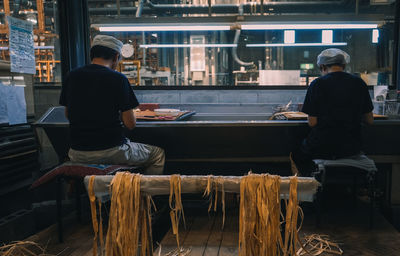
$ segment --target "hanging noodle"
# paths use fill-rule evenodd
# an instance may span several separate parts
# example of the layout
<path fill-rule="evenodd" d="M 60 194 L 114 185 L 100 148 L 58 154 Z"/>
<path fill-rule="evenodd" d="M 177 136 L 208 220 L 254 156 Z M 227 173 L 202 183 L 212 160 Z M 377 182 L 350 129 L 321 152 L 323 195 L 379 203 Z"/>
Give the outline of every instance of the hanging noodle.
<path fill-rule="evenodd" d="M 218 211 L 217 210 L 218 196 L 218 187 L 221 186 L 221 201 L 222 211 L 223 215 L 222 228 L 224 228 L 225 220 L 225 195 L 224 182 L 224 178 L 222 177 L 215 177 L 211 175 L 208 175 L 207 180 L 207 185 L 205 190 L 203 194 L 203 197 L 208 197 L 209 199 L 209 203 L 208 212 L 210 212 L 212 208 L 213 202 L 214 204 L 214 212 Z M 213 199 L 214 196 L 214 201 Z"/>
<path fill-rule="evenodd" d="M 151 228 L 150 208 L 151 208 L 150 198 L 147 196 L 142 196 L 140 192 L 140 184 L 141 174 L 133 174 L 125 172 L 121 172 L 116 174 L 111 183 L 110 188 L 112 195 L 108 229 L 105 248 L 106 256 L 137 255 L 139 250 L 139 239 L 141 243 L 141 255 L 152 255 Z"/>
<path fill-rule="evenodd" d="M 219 177 L 218 182 L 219 183 L 221 184 L 221 191 L 222 197 L 221 195 L 222 211 L 223 215 L 222 228 L 224 228 L 225 220 L 225 196 L 224 179 L 221 177 Z"/>
<path fill-rule="evenodd" d="M 212 192 L 213 180 L 214 180 L 212 175 L 208 175 L 207 178 L 207 183 L 206 188 L 203 194 L 203 197 L 209 197 L 209 203 L 208 212 L 210 212 L 212 208 L 213 203 L 212 196 Z"/>
<path fill-rule="evenodd" d="M 311 252 L 318 256 L 322 251 L 340 254 L 341 250 L 337 245 L 320 236 L 306 237 L 306 243 L 302 247 L 298 234 L 301 226 L 303 214 L 298 204 L 297 186 L 298 180 L 296 176 L 290 178 L 289 197 L 285 200 L 286 212 L 284 217 L 281 212 L 280 186 L 281 182 L 280 176 L 264 174 L 249 174 L 241 179 L 240 186 L 239 233 L 239 256 L 258 255 L 272 255 L 277 256 L 302 255 Z M 150 206 L 155 205 L 150 196 L 142 195 L 140 191 L 141 174 L 117 173 L 110 184 L 110 191 L 112 195 L 108 229 L 106 239 L 105 256 L 136 255 L 153 255 Z M 171 255 L 181 255 L 190 253 L 190 250 L 182 250 L 179 239 L 179 225 L 181 217 L 185 226 L 185 221 L 181 197 L 181 177 L 173 174 L 169 180 L 170 184 L 169 204 L 171 209 L 170 214 L 173 234 L 176 236 L 177 248 Z M 97 221 L 96 200 L 94 192 L 94 175 L 89 180 L 88 191 L 91 205 L 92 221 L 94 232 L 93 255 L 97 255 L 98 239 L 100 244 L 100 255 L 103 255 L 103 247 L 101 211 L 101 204 L 99 200 L 100 222 Z M 213 202 L 212 198 L 214 193 L 214 211 L 217 211 L 218 195 L 220 189 L 221 195 L 223 217 L 223 224 L 225 220 L 225 202 L 224 177 L 214 177 L 210 175 L 207 180 L 204 196 L 210 196 L 209 212 L 213 207 Z M 283 237 L 281 231 L 284 227 Z M 300 243 L 301 248 L 297 249 Z"/>
<path fill-rule="evenodd" d="M 91 176 L 89 180 L 88 189 L 89 198 L 91 207 L 92 223 L 94 232 L 93 247 L 93 256 L 97 256 L 98 243 L 97 241 L 98 237 L 100 241 L 100 255 L 103 255 L 104 244 L 103 239 L 102 216 L 101 218 L 101 202 L 99 199 L 98 202 L 100 220 L 99 222 L 97 221 L 96 200 L 95 194 L 94 191 L 94 182 L 95 176 Z"/>
<path fill-rule="evenodd" d="M 297 186 L 298 180 L 296 176 L 290 178 L 289 200 L 286 203 L 286 211 L 285 226 L 284 247 L 282 248 L 284 256 L 292 255 L 296 255 L 297 242 L 300 242 L 298 234 L 299 230 L 297 226 L 299 213 L 299 209 L 297 193 Z M 300 209 L 300 211 L 302 217 L 302 212 Z"/>
<path fill-rule="evenodd" d="M 280 248 L 282 245 L 282 240 L 280 232 L 280 177 L 271 175 L 261 175 L 251 174 L 242 178 L 240 185 L 240 201 L 239 224 L 239 256 L 258 255 L 280 255 Z"/>
<path fill-rule="evenodd" d="M 181 216 L 182 216 L 184 224 L 185 228 L 186 227 L 183 208 L 181 198 L 181 179 L 180 175 L 171 175 L 170 182 L 170 191 L 169 200 L 170 210 L 171 208 L 170 215 L 173 234 L 177 237 L 176 238 L 178 250 L 180 250 L 179 233 L 179 224 Z"/>
<path fill-rule="evenodd" d="M 286 215 L 284 229 L 285 227 L 284 238 L 281 234 L 281 218 L 285 217 L 281 215 L 280 190 L 280 177 L 272 175 L 264 175 L 250 174 L 242 178 L 240 186 L 240 201 L 239 224 L 239 256 L 258 255 L 281 255 L 285 256 L 292 255 L 296 255 L 296 250 L 299 240 L 297 223 L 299 214 L 302 218 L 302 212 L 298 205 L 297 192 L 297 177 L 291 177 L 290 184 L 289 198 L 286 204 Z"/>

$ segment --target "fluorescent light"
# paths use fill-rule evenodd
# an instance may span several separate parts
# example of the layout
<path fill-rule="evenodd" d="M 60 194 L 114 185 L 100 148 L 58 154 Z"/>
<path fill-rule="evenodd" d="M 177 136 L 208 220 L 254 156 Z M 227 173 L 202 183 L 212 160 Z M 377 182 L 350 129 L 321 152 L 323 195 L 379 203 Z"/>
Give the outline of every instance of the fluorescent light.
<path fill-rule="evenodd" d="M 333 30 L 322 30 L 322 43 L 331 44 L 333 41 Z"/>
<path fill-rule="evenodd" d="M 181 24 L 177 23 L 168 25 L 164 24 L 157 25 L 151 24 L 103 24 L 93 24 L 92 27 L 97 27 L 100 32 L 143 32 L 166 31 L 226 31 L 231 30 L 231 24 L 226 24 L 222 25 L 218 24 Z M 240 29 L 247 30 L 285 30 L 308 29 L 376 29 L 378 26 L 378 24 L 366 23 L 348 24 L 350 23 L 344 24 L 345 23 L 341 24 L 242 24 Z"/>
<path fill-rule="evenodd" d="M 372 34 L 372 43 L 378 43 L 379 39 L 379 30 L 377 29 L 373 29 Z"/>
<path fill-rule="evenodd" d="M 244 24 L 240 26 L 242 30 L 285 30 L 306 29 L 376 29 L 378 26 L 378 24 Z"/>
<path fill-rule="evenodd" d="M 336 43 L 329 43 L 331 44 L 323 43 L 284 43 L 266 44 L 247 44 L 246 47 L 290 47 L 303 47 L 308 46 L 312 47 L 317 46 L 345 46 L 348 44 L 345 42 L 340 42 Z"/>
<path fill-rule="evenodd" d="M 295 30 L 285 30 L 284 33 L 284 43 L 287 44 L 291 44 L 295 43 Z"/>
<path fill-rule="evenodd" d="M 192 25 L 181 25 L 177 24 L 175 25 L 132 25 L 120 26 L 104 25 L 98 27 L 100 32 L 143 32 L 164 31 L 223 31 L 230 30 L 230 25 L 200 25 L 196 24 Z"/>
<path fill-rule="evenodd" d="M 141 45 L 138 47 L 143 48 L 187 48 L 202 47 L 206 48 L 217 47 L 237 47 L 237 44 L 144 44 L 146 45 Z"/>

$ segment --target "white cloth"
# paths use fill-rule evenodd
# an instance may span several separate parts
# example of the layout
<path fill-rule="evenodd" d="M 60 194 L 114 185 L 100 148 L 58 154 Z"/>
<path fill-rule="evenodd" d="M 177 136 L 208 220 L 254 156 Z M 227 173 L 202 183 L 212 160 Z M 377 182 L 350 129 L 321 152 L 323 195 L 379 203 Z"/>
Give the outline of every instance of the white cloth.
<path fill-rule="evenodd" d="M 71 161 L 79 163 L 92 164 L 110 164 L 123 165 L 142 166 L 145 170 L 145 174 L 150 175 L 159 175 L 163 173 L 165 158 L 164 150 L 158 147 L 150 145 L 132 142 L 128 140 L 127 142 L 120 146 L 115 147 L 103 150 L 93 151 L 82 151 L 70 149 L 68 154 Z"/>
<path fill-rule="evenodd" d="M 92 47 L 98 45 L 110 48 L 116 51 L 121 54 L 121 51 L 123 44 L 122 42 L 114 37 L 106 35 L 96 35 L 93 40 Z"/>
<path fill-rule="evenodd" d="M 312 160 L 320 167 L 353 167 L 368 171 L 369 172 L 376 172 L 377 170 L 376 166 L 373 160 L 370 159 L 366 156 L 362 154 L 358 154 L 360 155 L 357 155 L 345 158 L 333 160 L 316 159 Z"/>

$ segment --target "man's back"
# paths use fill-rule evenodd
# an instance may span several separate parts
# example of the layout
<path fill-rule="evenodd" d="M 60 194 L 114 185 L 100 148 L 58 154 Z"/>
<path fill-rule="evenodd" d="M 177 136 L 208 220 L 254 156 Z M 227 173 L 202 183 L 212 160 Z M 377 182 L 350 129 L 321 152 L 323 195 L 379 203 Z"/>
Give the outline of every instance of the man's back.
<path fill-rule="evenodd" d="M 71 134 L 71 149 L 87 151 L 93 150 L 100 150 L 122 145 L 125 139 L 120 118 L 120 111 L 125 111 L 137 107 L 138 103 L 130 87 L 128 80 L 121 74 L 101 65 L 91 64 L 71 71 L 65 82 L 60 99 L 60 104 L 66 106 L 68 110 L 68 118 L 70 122 Z"/>
<path fill-rule="evenodd" d="M 308 145 L 312 151 L 318 152 L 321 156 L 334 157 L 343 157 L 358 153 L 361 149 L 361 124 L 363 115 L 372 111 L 373 107 L 371 101 L 366 84 L 359 78 L 344 72 L 331 72 L 324 76 L 317 79 L 311 84 L 307 94 L 303 108 L 304 112 L 310 115 L 318 118 L 318 122 L 309 135 L 307 141 Z"/>

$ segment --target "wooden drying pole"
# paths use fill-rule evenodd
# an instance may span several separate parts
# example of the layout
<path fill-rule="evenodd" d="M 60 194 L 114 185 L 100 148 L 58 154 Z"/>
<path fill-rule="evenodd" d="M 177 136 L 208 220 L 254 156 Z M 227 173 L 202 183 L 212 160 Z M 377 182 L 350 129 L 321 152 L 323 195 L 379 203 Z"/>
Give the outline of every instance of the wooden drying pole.
<path fill-rule="evenodd" d="M 141 178 L 141 192 L 151 196 L 158 195 L 166 195 L 170 193 L 170 175 L 150 176 L 152 175 L 143 175 Z M 207 186 L 207 183 L 210 176 L 203 176 L 193 175 L 191 176 L 181 175 L 181 193 L 203 193 Z M 300 201 L 313 201 L 313 198 L 316 193 L 320 183 L 313 178 L 305 177 L 298 177 L 298 195 Z M 94 190 L 96 197 L 101 198 L 110 193 L 109 186 L 114 176 L 106 175 L 95 176 L 94 185 Z M 213 179 L 218 179 L 223 184 L 225 192 L 240 193 L 240 182 L 243 176 L 212 176 Z M 280 189 L 281 193 L 281 198 L 287 198 L 289 194 L 290 177 L 281 177 L 280 181 L 281 185 Z M 86 188 L 88 187 L 89 177 L 88 175 L 84 180 Z"/>

